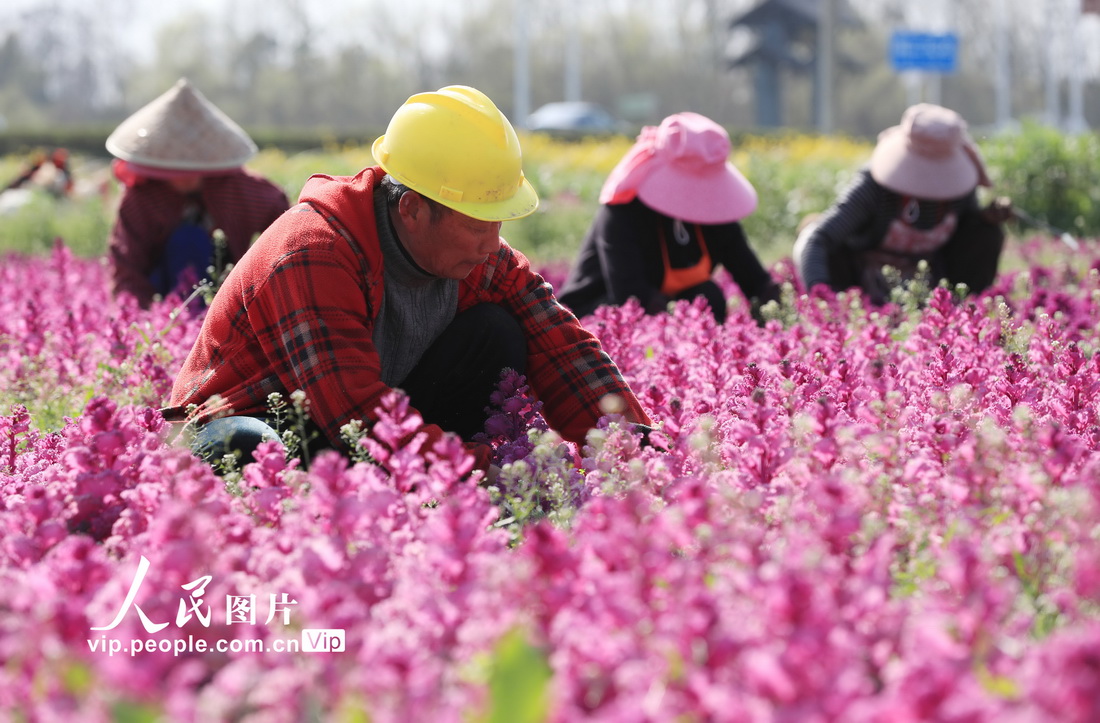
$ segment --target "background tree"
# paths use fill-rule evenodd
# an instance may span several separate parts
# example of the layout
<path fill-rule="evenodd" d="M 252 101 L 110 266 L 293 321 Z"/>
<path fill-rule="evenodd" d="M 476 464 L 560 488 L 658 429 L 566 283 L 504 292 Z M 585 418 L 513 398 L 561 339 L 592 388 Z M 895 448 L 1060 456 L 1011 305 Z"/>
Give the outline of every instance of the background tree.
<path fill-rule="evenodd" d="M 586 100 L 597 101 L 632 124 L 653 123 L 673 111 L 696 110 L 735 128 L 753 128 L 753 89 L 747 71 L 727 69 L 732 42 L 728 20 L 752 5 L 754 0 L 472 0 L 460 4 L 433 0 L 380 1 L 230 0 L 162 15 L 148 38 L 133 21 L 154 6 L 129 0 L 23 0 L 0 8 L 0 111 L 12 126 L 111 125 L 185 76 L 245 127 L 370 134 L 383 128 L 394 108 L 413 93 L 451 83 L 468 83 L 483 89 L 510 115 L 514 113 L 515 10 L 524 1 L 530 18 L 531 108 L 566 97 L 567 72 Z M 914 96 L 914 85 L 888 67 L 887 44 L 893 29 L 927 21 L 933 7 L 951 15 L 946 22 L 960 35 L 959 71 L 940 80 L 940 98 L 979 127 L 994 123 L 995 7 L 1003 7 L 1013 20 L 1008 28 L 1014 117 L 1041 117 L 1048 101 L 1045 67 L 1052 58 L 1063 77 L 1072 59 L 1065 54 L 1072 34 L 1100 36 L 1100 16 L 1085 17 L 1076 28 L 1064 27 L 1072 0 L 983 0 L 912 3 L 905 0 L 849 0 L 865 21 L 863 30 L 838 33 L 837 50 L 853 63 L 839 66 L 834 101 L 836 129 L 868 138 L 895 121 Z M 813 95 L 810 75 L 786 82 L 783 101 L 791 128 L 813 129 Z M 1092 78 L 1085 94 L 1085 116 L 1100 123 L 1100 96 Z M 1099 49 L 1078 63 L 1094 76 L 1100 64 Z"/>

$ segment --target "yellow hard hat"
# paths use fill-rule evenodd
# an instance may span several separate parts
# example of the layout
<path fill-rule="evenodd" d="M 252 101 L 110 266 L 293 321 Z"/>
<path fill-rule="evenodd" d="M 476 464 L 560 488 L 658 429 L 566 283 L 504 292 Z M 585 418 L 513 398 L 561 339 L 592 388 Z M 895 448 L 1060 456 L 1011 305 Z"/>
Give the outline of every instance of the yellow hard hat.
<path fill-rule="evenodd" d="M 486 95 L 471 87 L 454 85 L 436 91 L 413 95 L 394 114 L 385 133 L 372 146 L 373 157 L 385 171 L 397 181 L 426 197 L 473 218 L 489 221 L 502 221 L 530 215 L 538 206 L 538 195 L 523 174 L 521 152 L 517 135 L 507 119 Z"/>

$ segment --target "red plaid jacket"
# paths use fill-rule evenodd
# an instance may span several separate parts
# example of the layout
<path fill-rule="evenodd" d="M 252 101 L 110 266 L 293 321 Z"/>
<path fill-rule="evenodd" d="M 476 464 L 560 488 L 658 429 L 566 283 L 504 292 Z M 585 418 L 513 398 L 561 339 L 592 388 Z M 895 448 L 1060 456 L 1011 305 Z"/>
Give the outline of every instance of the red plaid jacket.
<path fill-rule="evenodd" d="M 382 306 L 383 258 L 376 232 L 373 193 L 384 172 L 375 166 L 352 177 L 313 176 L 305 186 L 298 203 L 267 229 L 231 272 L 212 302 L 195 344 L 176 380 L 170 401 L 177 411 L 191 404 L 198 405 L 192 417 L 201 423 L 222 414 L 265 414 L 268 394 L 303 390 L 309 400 L 312 419 L 334 445 L 340 446 L 339 428 L 354 418 L 370 421 L 388 387 L 381 381 L 380 359 L 372 341 L 373 321 Z M 547 422 L 570 441 L 581 442 L 600 416 L 599 400 L 610 393 L 624 400 L 627 420 L 648 425 L 652 423 L 599 341 L 556 301 L 551 288 L 520 253 L 502 243 L 500 251 L 460 282 L 458 312 L 487 301 L 511 310 L 528 335 L 528 383 L 541 401 Z M 444 431 L 433 424 L 421 427 L 433 442 Z M 487 463 L 486 449 L 478 450 L 481 467 Z"/>
<path fill-rule="evenodd" d="M 169 237 L 181 222 L 187 196 L 174 190 L 169 183 L 157 180 L 149 180 L 124 189 L 109 242 L 113 292 L 133 294 L 143 306 L 148 306 L 155 292 L 149 276 L 160 261 Z M 214 227 L 225 231 L 230 261 L 235 262 L 241 258 L 255 237 L 288 208 L 288 200 L 282 189 L 264 178 L 242 169 L 231 173 L 204 178 L 200 193 L 202 204 L 212 219 Z"/>

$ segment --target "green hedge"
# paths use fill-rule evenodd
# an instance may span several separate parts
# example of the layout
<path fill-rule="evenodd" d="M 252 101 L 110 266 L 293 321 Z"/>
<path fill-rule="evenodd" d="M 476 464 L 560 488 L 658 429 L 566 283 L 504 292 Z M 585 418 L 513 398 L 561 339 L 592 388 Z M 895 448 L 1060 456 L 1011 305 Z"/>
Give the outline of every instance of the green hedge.
<path fill-rule="evenodd" d="M 981 143 L 996 195 L 1008 195 L 1015 205 L 1027 213 L 1073 234 L 1093 238 L 1100 235 L 1100 138 L 1096 134 L 1066 135 L 1050 128 L 1029 122 L 1016 133 L 998 135 Z"/>
<path fill-rule="evenodd" d="M 46 130 L 11 128 L 0 132 L 0 156 L 24 156 L 43 149 L 64 148 L 75 154 L 94 156 L 109 156 L 103 144 L 114 127 L 84 127 L 80 128 L 57 128 Z"/>
<path fill-rule="evenodd" d="M 96 157 L 109 157 L 104 144 L 106 139 L 113 130 L 114 126 L 58 128 L 48 130 L 13 128 L 0 131 L 0 156 L 25 155 L 37 150 L 63 147 L 73 153 Z M 385 130 L 369 129 L 355 134 L 305 130 L 267 129 L 247 129 L 250 135 L 260 148 L 278 149 L 290 153 L 333 147 L 370 143 Z"/>

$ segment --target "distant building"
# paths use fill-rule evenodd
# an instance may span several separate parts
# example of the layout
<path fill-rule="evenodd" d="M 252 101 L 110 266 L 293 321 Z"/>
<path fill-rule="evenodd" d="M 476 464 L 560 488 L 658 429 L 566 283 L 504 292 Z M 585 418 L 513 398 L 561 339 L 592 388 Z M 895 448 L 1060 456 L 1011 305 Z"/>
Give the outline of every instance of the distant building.
<path fill-rule="evenodd" d="M 747 67 L 752 70 L 757 126 L 766 128 L 786 126 L 782 104 L 783 77 L 787 73 L 810 74 L 813 79 L 816 108 L 816 95 L 821 92 L 816 74 L 817 52 L 817 35 L 821 12 L 821 0 L 762 0 L 753 7 L 730 21 L 729 29 L 746 28 L 752 32 L 752 40 L 729 59 L 729 67 Z M 837 24 L 848 27 L 862 27 L 862 22 L 846 0 L 837 0 Z"/>

